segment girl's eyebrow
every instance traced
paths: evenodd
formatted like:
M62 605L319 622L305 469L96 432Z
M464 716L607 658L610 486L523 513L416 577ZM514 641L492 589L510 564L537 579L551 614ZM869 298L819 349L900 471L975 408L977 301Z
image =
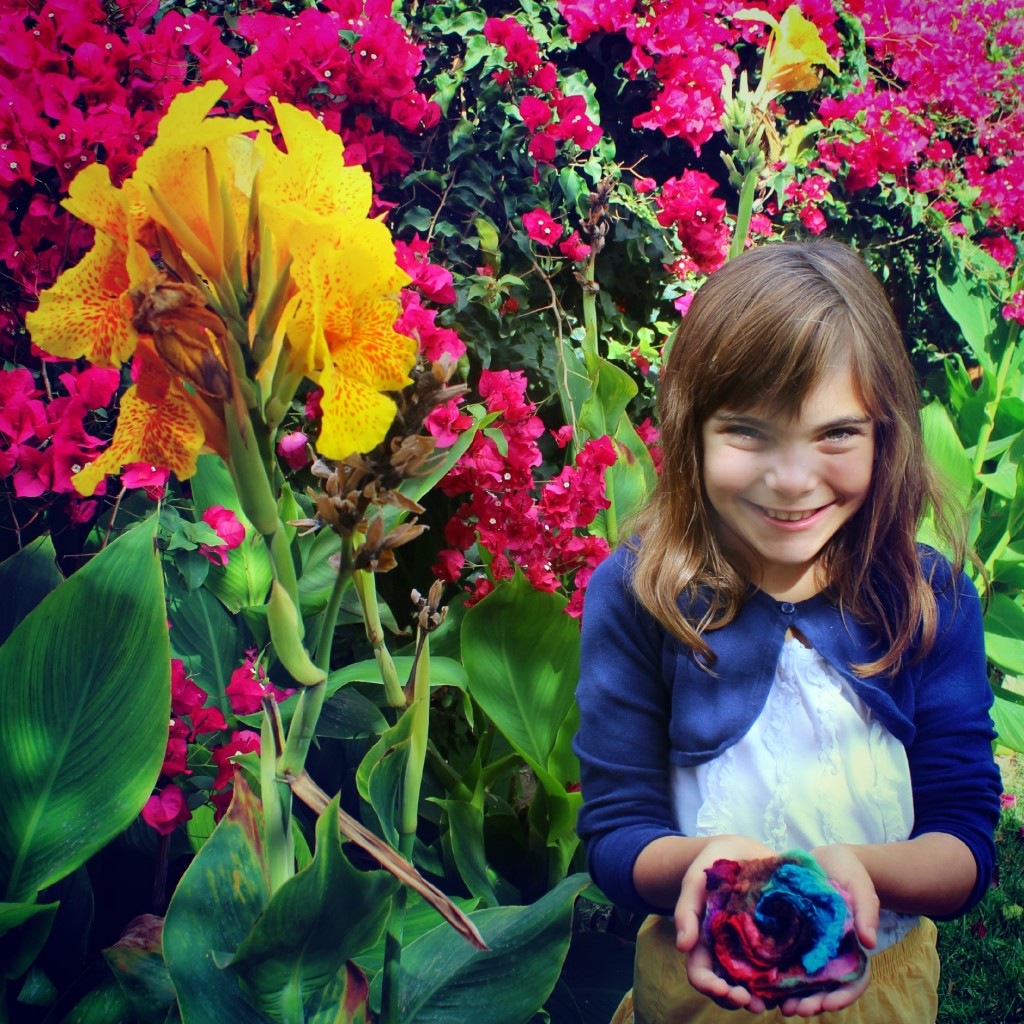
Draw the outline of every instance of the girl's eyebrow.
M728 424L732 423L737 424L764 427L770 426L770 422L749 414L724 411L719 411L712 414L711 419ZM813 432L822 432L850 427L867 426L873 422L873 418L869 415L863 416L848 416L835 419L814 427Z

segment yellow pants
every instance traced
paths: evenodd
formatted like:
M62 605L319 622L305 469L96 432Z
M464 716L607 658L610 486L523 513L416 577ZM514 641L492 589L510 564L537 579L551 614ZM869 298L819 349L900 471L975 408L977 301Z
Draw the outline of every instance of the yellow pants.
M784 1017L777 1009L758 1014L724 1009L690 986L687 977L685 956L675 948L675 927L670 919L653 915L644 922L637 937L634 987L624 998L610 1024L744 1024L748 1021L769 1024L791 1024L796 1020L822 1024L932 1024L936 1021L939 963L936 948L937 928L926 918L897 944L870 958L871 977L868 988L852 1005L842 1010L806 1018Z

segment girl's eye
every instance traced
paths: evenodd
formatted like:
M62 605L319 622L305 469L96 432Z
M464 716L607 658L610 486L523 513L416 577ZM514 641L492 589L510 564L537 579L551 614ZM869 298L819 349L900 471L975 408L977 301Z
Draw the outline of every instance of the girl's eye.
M822 436L822 440L833 445L840 445L850 442L861 435L861 431L854 427L838 427L827 431Z
M750 426L743 424L730 424L726 429L726 434L733 438L743 440L762 440L764 435L761 432Z

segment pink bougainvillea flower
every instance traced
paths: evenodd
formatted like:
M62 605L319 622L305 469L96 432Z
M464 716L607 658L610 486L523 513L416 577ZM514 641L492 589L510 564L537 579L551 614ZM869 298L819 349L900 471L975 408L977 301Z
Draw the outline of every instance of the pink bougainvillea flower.
M427 430L435 440L436 448L441 449L451 447L456 441L460 433L472 425L473 421L471 416L460 412L455 399L451 401L435 406L426 417L424 424Z
M1017 258L1016 246L1005 235L1001 234L996 236L982 239L979 244L1004 268L1008 269L1013 265Z
M144 821L162 835L169 835L180 824L190 819L192 815L186 803L184 794L178 786L170 784L149 798L143 808L141 814Z
M233 775L236 767L231 758L249 753L260 753L260 735L252 730L233 730L228 742L218 748L211 748L211 755L214 763L218 768L218 773L213 782L213 789L221 789L232 781Z
M187 675L184 664L180 659L173 658L171 662L171 711L173 716L190 716L205 704L208 694L204 691Z
M1001 809L1011 809L1016 807L1017 801L1016 795L1011 793L1002 793L1000 796L1000 805Z
M645 194L654 190L657 186L657 182L652 178L648 177L638 176L634 181L634 188L638 194Z
M89 367L80 371L74 369L60 375L60 379L71 396L80 396L88 409L93 410L104 408L109 405L120 383L120 372L115 369L107 369L99 367Z
M1002 311L1003 319L1016 321L1018 323L1024 325L1024 290L1015 292L1008 303L1003 306Z
M552 430L551 433L554 438L555 442L560 449L564 449L572 439L573 435L573 428L572 424L566 424L556 430Z
M227 729L227 723L224 715L218 707L204 707L193 712L190 717L192 724L192 731L189 738L194 741L197 736Z
M581 262L589 258L591 251L591 246L583 242L580 237L578 231L574 230L570 236L559 243L559 248L560 252L575 261Z
M537 208L523 216L523 224L530 239L545 246L551 246L560 238L563 232L562 226L552 218L549 212L542 208Z
M277 451L291 469L297 470L301 469L310 462L307 445L309 440L306 434L300 431L295 431L282 436L278 442Z
M520 103L519 111L524 123L531 133L535 132L550 122L553 115L552 107L544 100L528 94Z
M218 545L201 544L199 550L212 564L228 565L228 552L239 547L245 539L245 530L233 511L218 505L206 509L202 515L202 521L213 528L222 542Z
M123 469L121 475L121 483L129 489L144 488L148 494L156 500L163 496L164 490L170 474L168 469L145 463L129 463Z
M242 665L232 673L229 684L225 687L233 712L238 715L251 714L260 711L264 696L272 696L278 703L294 693L293 689L282 690L274 686L266 677L266 672L262 662L257 661L257 651L249 650Z
M179 718L175 717L170 720L169 734L161 772L165 777L172 777L179 774L191 774L187 766L187 740L190 730L188 725Z

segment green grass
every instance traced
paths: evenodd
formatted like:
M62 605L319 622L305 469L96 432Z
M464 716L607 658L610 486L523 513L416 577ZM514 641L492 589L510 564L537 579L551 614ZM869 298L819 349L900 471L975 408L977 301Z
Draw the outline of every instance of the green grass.
M1002 763L1006 792L1017 795L1016 807L1004 809L996 835L997 861L996 882L979 905L964 918L939 924L938 947L942 970L938 1019L939 1024L1017 1024L1024 1021L1024 833L1024 760L1017 756Z

